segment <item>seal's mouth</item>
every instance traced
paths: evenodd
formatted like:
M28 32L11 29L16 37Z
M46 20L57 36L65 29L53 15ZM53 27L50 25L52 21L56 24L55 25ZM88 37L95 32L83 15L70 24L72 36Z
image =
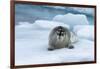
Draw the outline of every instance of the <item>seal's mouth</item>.
M57 37L60 39L61 37L62 36Z

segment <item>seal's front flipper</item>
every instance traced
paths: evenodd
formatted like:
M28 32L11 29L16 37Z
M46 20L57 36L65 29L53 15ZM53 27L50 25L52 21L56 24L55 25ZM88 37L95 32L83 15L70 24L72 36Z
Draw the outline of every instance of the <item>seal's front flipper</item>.
M72 45L68 46L68 49L74 49L74 47L75 46Z
M48 49L49 51L53 51L55 49L53 47L49 47Z

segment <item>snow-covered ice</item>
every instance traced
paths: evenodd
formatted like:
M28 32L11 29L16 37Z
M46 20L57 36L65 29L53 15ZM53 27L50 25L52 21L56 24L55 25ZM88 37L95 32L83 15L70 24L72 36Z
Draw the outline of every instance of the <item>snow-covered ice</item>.
M80 15L81 14L77 14L67 13L69 14L62 15L58 15L53 18L53 21L63 22L63 23L67 24L72 27L75 25L88 25L89 23L86 16L82 14Z
M74 32L76 32L77 36L82 38L91 39L89 40L94 40L94 26L92 25L76 25L74 28Z
M45 29L52 29L57 26L63 26L69 28L69 25L65 24L61 22L54 21L42 20L38 20L36 21L35 21L34 25L38 27L38 28Z
M56 26L60 26L58 25L64 26L70 28L69 24L66 24L62 22L56 21L58 22L54 21L40 20L35 21L35 23L23 22L25 23L21 22L20 21L19 25L16 25L15 28L15 64L17 65L21 65L26 64L24 65L31 64L41 64L54 63L71 62L89 61L94 61L94 41L92 40L91 42L90 37L91 39L95 39L91 36L93 36L93 31L94 33L93 28L94 30L93 26L89 25L88 26L88 22L85 16L82 15L82 18L81 17L81 15L77 15L78 16L80 17L79 19L77 18L76 17L76 14L75 17L72 17L69 18L75 18L75 19L70 19L73 21L76 19L76 20L76 22L72 24L76 25L73 29L76 34L78 38L78 41L72 45L76 46L75 47L74 49L69 49L65 48L59 49L53 51L49 51L47 50L48 46L48 37L51 30L52 29ZM64 21L66 22L68 17L66 17ZM72 14L68 14L68 16L72 15L73 16ZM81 20L79 21L81 22L77 23L78 21L77 20ZM81 24L84 22L85 25ZM84 34L81 34L82 33Z

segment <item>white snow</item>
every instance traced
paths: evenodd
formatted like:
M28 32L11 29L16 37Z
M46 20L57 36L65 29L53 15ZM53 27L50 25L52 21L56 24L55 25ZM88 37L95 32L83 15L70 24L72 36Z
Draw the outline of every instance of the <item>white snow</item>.
M76 25L74 28L74 32L76 32L77 36L82 38L91 39L89 40L94 40L94 26L92 25Z
M20 23L20 25L18 25L15 27L15 63L16 65L23 65L24 63L26 66L27 64L47 64L47 63L62 63L62 62L80 62L80 61L94 61L94 41L92 41L87 38L93 38L91 36L93 34L93 30L90 29L93 29L93 27L89 25L88 26L84 26L82 25L82 22L86 22L84 24L88 24L88 22L84 20L88 20L83 15L77 15L77 16L79 16L80 18L78 19L78 18L76 18L76 22L73 24L76 25L79 24L79 26L75 26L74 29L75 32L78 32L76 33L78 35L78 38L79 38L77 42L73 44L75 47L74 49L67 49L67 48L58 49L53 51L49 51L47 49L48 48L48 37L50 32L52 28L53 29L55 26L58 26L61 25L62 26L70 27L67 25L67 23L65 24L63 22L47 21L47 20L38 20L38 21L35 21L35 23L32 23L32 24L31 23L25 22L24 23L22 22ZM84 35L80 34L80 33L87 33L86 31L89 30L88 32L89 32L89 36L88 37L86 37L87 34L86 35L84 34ZM70 18L70 15L72 15L73 17L72 18L75 18L76 17L76 14L75 17L74 16L73 14L68 14L69 18ZM77 22L77 20L79 20L79 19L83 19L83 20L80 20L81 23L81 25L79 23L76 23ZM65 19L65 23L68 19L63 18ZM75 19L72 19L74 21ZM84 17L85 19L83 19ZM84 31L84 30L86 30ZM83 37L83 36L85 36ZM81 16L82 16L82 17ZM82 22L81 21L82 21ZM90 30L91 30L91 31ZM72 35L73 36L73 35ZM82 36L82 37L81 37ZM76 38L75 39L76 39Z
M86 16L82 14L77 14L67 13L69 14L62 15L58 15L53 18L53 21L62 22L69 25L69 26L73 27L75 25L88 25L89 23Z

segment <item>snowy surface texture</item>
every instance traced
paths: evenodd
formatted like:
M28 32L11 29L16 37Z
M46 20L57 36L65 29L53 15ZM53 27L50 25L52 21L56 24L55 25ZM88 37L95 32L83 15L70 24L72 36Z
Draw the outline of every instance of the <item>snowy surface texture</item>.
M42 20L38 20L33 23L25 22L20 22L18 26L17 24L15 27L15 40L16 38L15 43L15 63L16 65L31 64L41 64L54 63L71 62L93 61L94 59L94 43L93 38L94 40L93 33L94 32L93 29L94 29L92 25L88 25L88 22L85 16L81 15L65 14L67 15L63 15L65 16L63 17L59 15L55 17L52 21ZM76 47L73 49L69 49L65 48L59 49L53 51L49 51L47 50L48 46L48 38L50 31L56 26L60 26L58 25L64 26L70 28L71 25L75 25L73 27L73 31L74 31L78 38L78 41L72 44ZM72 23L69 23L70 22L66 20L70 20L71 18ZM66 21L67 23L65 23ZM62 20L59 20L60 19Z

